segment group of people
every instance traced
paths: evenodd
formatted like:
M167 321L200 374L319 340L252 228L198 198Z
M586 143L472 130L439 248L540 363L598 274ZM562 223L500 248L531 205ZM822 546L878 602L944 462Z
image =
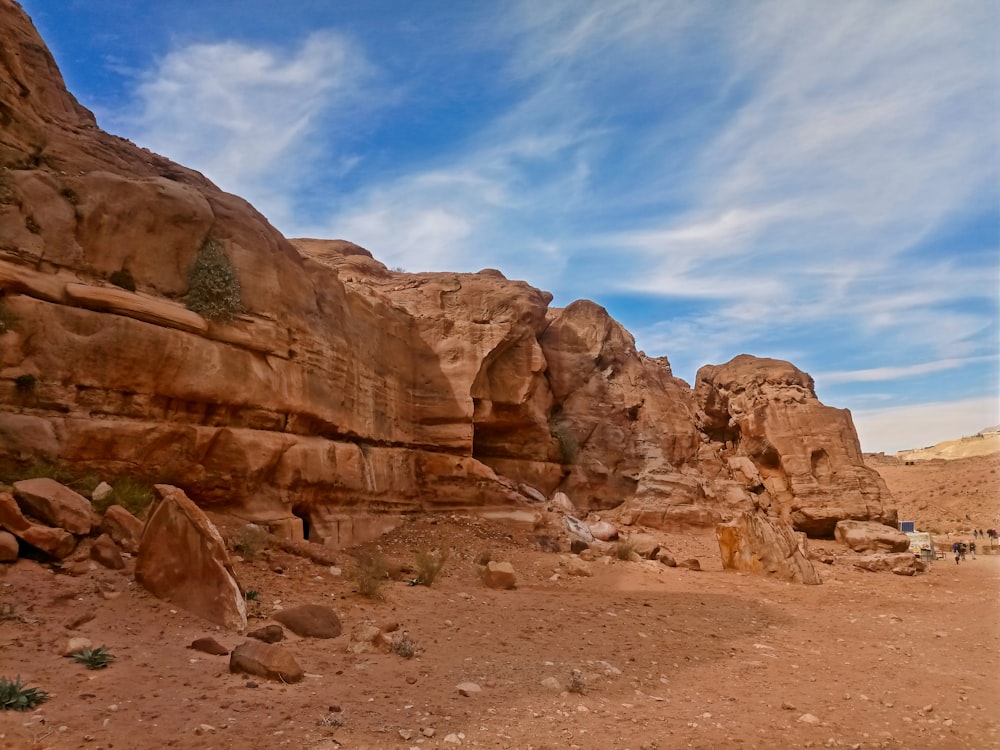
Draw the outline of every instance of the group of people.
M975 541L971 542L961 542L955 541L952 546L952 550L955 556L956 564L966 559L966 554L970 553L973 559L975 559L976 553L976 545Z

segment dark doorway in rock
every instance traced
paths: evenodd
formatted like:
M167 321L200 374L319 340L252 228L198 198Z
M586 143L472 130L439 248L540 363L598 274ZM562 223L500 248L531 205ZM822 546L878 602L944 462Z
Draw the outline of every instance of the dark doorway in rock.
M292 510L293 515L301 519L303 530L303 539L310 542L311 524L310 515L308 509L302 506L294 506Z

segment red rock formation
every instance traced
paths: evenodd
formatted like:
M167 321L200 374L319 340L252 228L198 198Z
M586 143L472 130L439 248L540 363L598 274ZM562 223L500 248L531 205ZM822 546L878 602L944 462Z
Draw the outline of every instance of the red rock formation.
M53 460L69 468L181 486L198 504L287 532L301 527L312 540L345 545L381 532L399 512L513 505L537 488L547 496L560 489L580 511L621 507L621 521L669 528L712 524L759 506L814 534L829 534L839 517L887 519L885 485L863 465L848 414L819 405L806 375L783 363L742 358L701 372L696 391L672 375L668 362L636 352L632 336L596 304L581 300L559 311L547 308L552 296L490 269L473 274L391 272L362 248L342 240L286 240L244 200L219 190L201 175L98 129L92 116L66 91L54 62L18 5L0 0L0 82L0 146L0 303L13 322L0 331L0 460ZM199 250L210 240L219 243L233 263L242 291L242 312L231 322L211 321L185 308L189 271ZM135 281L135 292L110 284L110 276L126 269Z
M754 496L755 505L813 537L832 538L838 519L875 520L895 525L895 511L883 506L890 492L876 471L865 466L849 411L823 406L816 397L812 377L786 362L741 355L724 365L702 367L698 374L695 390L700 428L733 471L743 477Z

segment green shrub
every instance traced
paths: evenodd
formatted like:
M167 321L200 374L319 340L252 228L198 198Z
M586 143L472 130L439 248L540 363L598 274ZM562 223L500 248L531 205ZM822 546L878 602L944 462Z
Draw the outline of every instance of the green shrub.
M240 285L235 269L219 241L209 237L201 247L188 274L189 289L186 304L189 309L211 320L225 321L233 319L243 311Z
M94 670L106 668L115 657L107 651L106 646L102 646L95 649L85 648L78 652L71 654L70 657L76 662L84 665L87 669Z
M416 563L417 581L419 585L432 586L448 558L448 554L447 550L435 553L427 550L421 550L416 557Z
M254 589L250 589L245 592L245 598L247 602L254 601L258 601L260 596L260 592Z
M363 552L358 555L358 566L354 573L353 577L358 589L358 593L367 598L381 598L380 589L383 583L387 580L388 572L388 564L383 555L376 552Z
M246 524L234 537L231 544L233 551L240 555L245 561L250 562L256 559L259 554L266 546L268 538L268 531L254 524Z
M150 485L127 476L122 476L111 482L112 490L106 497L92 503L93 508L99 513L103 514L111 505L119 505L137 517L142 517L151 504L154 498L152 489ZM86 483L85 477L81 482ZM87 494L93 493L91 489Z
M626 540L619 540L615 545L613 549L613 556L619 560L626 561L630 560L632 555L634 552L634 545L630 542Z
M114 285L132 292L136 292L136 284L134 278L128 269L122 269L112 273L108 279L110 283Z
M562 465L570 465L576 462L579 452L579 444L576 437L567 425L561 423L557 423L550 426L552 436L557 440L559 448L559 460Z
M46 701L48 697L47 693L37 688L27 688L22 685L20 675L12 682L7 677L0 677L0 710L27 711Z

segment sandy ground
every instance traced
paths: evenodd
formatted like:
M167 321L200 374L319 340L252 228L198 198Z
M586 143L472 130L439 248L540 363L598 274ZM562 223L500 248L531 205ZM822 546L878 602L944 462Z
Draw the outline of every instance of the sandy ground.
M832 542L811 543L812 550L833 555L833 565L820 565L824 585L807 587L722 570L713 535L659 534L677 559L696 556L704 568L699 572L648 562L596 561L591 578L567 576L560 563L567 555L541 550L532 530L460 515L411 521L379 542L385 556L405 564L421 549L448 549L451 557L432 588L388 581L378 602L355 593L349 554L336 554L344 573L275 548L236 566L244 587L261 591L259 627L276 607L323 602L337 610L346 634L330 641L288 637L284 644L308 673L303 682L291 686L229 673L227 656L211 656L187 648L193 640L210 634L230 649L244 641L144 593L130 574L96 570L74 577L29 560L0 568L0 673L48 691L50 699L30 713L0 712L0 748L247 748L370 748L653 749L686 748L1000 748L1000 551L958 564L946 557L915 578L855 570L845 549ZM365 623L397 623L417 647L417 656L348 652L350 630ZM92 672L61 656L61 646L70 635L85 636L117 657L107 669ZM477 579L475 559L484 552L514 564L519 587L506 591L488 589ZM466 698L455 687L466 680L479 684L481 692ZM575 669L581 677L582 692L569 691ZM563 689L542 685L551 676Z

